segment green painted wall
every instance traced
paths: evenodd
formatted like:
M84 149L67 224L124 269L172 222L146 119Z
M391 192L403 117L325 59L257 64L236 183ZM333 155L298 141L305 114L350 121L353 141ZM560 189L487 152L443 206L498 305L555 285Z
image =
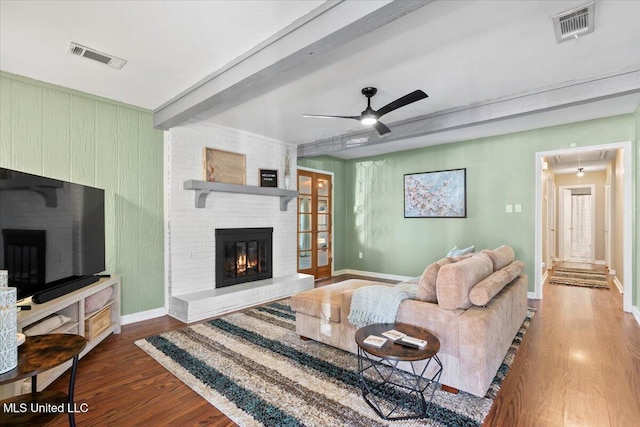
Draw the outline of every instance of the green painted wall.
M334 270L341 270L347 268L346 259L346 236L347 214L346 197L345 163L343 160L327 156L322 156L311 159L299 159L298 164L305 167L334 173L333 182L333 186L334 234L333 238L334 250Z
M535 168L535 152L569 148L574 143L578 146L584 146L626 141L633 141L633 150L637 151L636 128L640 129L640 112L633 115L625 115L493 137L442 145L372 157L345 161L325 158L301 159L300 163L320 169L339 168L336 163L343 162L345 170L345 232L346 268L358 270L410 276L420 275L429 263L442 257L454 246L463 247L475 245L477 249L493 248L505 243L511 245L519 258L526 262L530 291L534 290ZM467 203L468 217L464 219L405 219L403 213L403 175L409 173L443 170L456 168L467 168ZM522 213L505 213L505 204L522 204ZM359 259L358 252L363 252L363 259Z
M122 314L130 314L164 306L163 165L163 133L153 129L152 112L131 106L10 74L0 72L0 166L105 189L106 205L106 272L122 275Z

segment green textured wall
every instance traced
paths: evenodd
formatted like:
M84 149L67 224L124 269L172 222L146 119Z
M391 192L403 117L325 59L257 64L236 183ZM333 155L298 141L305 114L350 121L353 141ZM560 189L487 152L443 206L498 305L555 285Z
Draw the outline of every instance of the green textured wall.
M625 115L493 137L441 145L367 158L344 161L334 159L331 163L326 158L303 159L299 162L321 169L328 169L332 163L343 163L345 170L345 233L346 268L357 270L409 276L418 276L429 263L442 257L454 246L463 247L474 245L479 249L492 248L502 244L511 244L519 258L525 261L530 279L529 290L534 291L533 277L535 226L535 153L576 146L584 146L626 141L633 141L634 151L637 151L636 128L640 129L640 112L633 115ZM467 168L467 203L468 217L464 219L405 219L403 213L403 175L409 173L443 170ZM522 213L505 213L505 204L522 204ZM358 252L363 252L363 259L359 259Z
M322 156L311 159L299 159L298 164L305 167L334 173L333 182L333 204L334 216L333 220L334 230L333 242L334 246L334 270L341 270L347 268L346 261L346 234L347 214L345 192L346 183L345 178L345 163L343 160L327 156Z
M0 166L105 189L106 207L106 272L122 275L122 314L130 314L164 306L163 173L163 133L153 129L152 112L131 106L2 72L0 76Z

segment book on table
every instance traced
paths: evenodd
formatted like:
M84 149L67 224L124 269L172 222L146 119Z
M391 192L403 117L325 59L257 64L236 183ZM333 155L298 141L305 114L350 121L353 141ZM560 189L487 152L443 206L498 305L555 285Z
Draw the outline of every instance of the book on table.
M383 332L382 331L382 335L386 337L392 341L395 342L407 336L407 335L394 329L391 329L391 330Z
M365 344L373 346L378 348L382 347L387 340L387 338L381 337L374 335L370 335L362 342Z

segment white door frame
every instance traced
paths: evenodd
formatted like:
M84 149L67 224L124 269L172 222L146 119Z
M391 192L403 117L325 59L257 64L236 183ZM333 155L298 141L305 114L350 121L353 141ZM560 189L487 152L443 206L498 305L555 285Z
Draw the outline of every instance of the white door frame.
M611 191L611 184L605 184L605 208L604 229L605 237L604 235L605 243L605 264L607 268L611 269L611 258L612 236L611 230L612 226L611 215L612 208Z
M624 282L623 287L623 310L630 313L632 309L632 257L633 251L631 239L632 231L631 212L632 190L632 145L630 141L623 142L563 149L553 151L535 152L535 234L534 238L535 244L534 287L534 298L542 299L541 249L542 245L542 205L540 201L541 193L541 172L542 158L546 157L598 150L623 149L623 167L624 171L623 182L623 265Z
M553 266L555 261L558 256L557 241L558 234L557 229L559 221L557 219L557 188L555 182L549 181L548 188L549 186L547 209L547 225L548 231L547 246L547 260L544 261L548 263L546 271L549 271Z
M591 208L591 243L589 261L591 263L595 263L595 226L596 222L595 207L595 199L596 197L594 184L587 184L581 185L576 185L559 186L559 194L563 194L565 190L569 190L581 188L589 188L592 199ZM558 241L562 242L566 241L566 236L564 236L567 227L564 223L565 214L564 209L565 209L564 196L563 198L563 202L559 203L560 233L558 234L563 237ZM571 248L566 248L564 244L561 253L561 260L566 260L571 261Z

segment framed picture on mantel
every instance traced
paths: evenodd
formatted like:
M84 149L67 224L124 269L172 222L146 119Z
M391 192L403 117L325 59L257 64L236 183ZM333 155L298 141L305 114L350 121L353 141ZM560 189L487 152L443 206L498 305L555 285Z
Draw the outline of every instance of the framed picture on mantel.
M244 154L234 153L206 147L203 150L204 180L210 182L218 182L245 185L245 167L246 157Z
M278 187L278 170L260 169L259 171L260 183L260 187Z

